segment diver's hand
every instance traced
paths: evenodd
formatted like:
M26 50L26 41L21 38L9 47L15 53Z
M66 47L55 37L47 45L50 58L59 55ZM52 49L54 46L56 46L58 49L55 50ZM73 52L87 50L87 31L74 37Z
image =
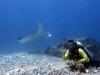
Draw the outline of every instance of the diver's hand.
M77 64L76 63L76 61L69 61L68 64L70 66Z
M81 62L76 61L69 61L68 65L69 64L71 66L77 65L82 63L79 63Z
M77 61L71 61L69 65L69 66L71 69L72 70L79 70L81 72L85 72L86 70L83 64Z

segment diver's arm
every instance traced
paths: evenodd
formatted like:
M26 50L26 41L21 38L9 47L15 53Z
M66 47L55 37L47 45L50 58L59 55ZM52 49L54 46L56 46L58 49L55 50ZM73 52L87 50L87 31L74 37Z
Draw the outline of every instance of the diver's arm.
M84 51L84 50L80 48L79 51L79 53L82 57L82 59L78 60L80 63L85 63L90 61L89 57L87 55Z
M64 60L68 59L69 54L69 50L62 50L62 59Z

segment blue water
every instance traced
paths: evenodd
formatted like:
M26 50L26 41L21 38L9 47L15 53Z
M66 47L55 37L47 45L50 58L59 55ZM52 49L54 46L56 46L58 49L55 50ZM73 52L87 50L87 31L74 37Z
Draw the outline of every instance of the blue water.
M91 37L99 41L100 41L100 30L100 1L98 0L0 0L0 53L8 53L20 51L37 50L38 48L40 49L45 48L49 46L53 45L60 41L62 38L67 37ZM46 32L50 32L52 35L51 39L46 36L45 35L44 39L38 42L34 43L27 44L23 45L18 43L17 38L21 36L30 34L34 32L37 28L38 22L41 22L42 26L43 24L44 29Z

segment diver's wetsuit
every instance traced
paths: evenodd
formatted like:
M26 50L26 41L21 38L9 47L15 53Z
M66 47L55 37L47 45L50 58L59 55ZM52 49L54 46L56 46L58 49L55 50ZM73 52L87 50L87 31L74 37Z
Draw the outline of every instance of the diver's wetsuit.
M85 63L90 61L89 57L87 55L84 51L84 50L80 48L76 51L79 51L75 53L74 51L74 54L71 54L69 50L66 50L66 51L63 56L64 61L65 60L68 59L78 61L81 63Z
M85 68L89 65L86 64L90 62L90 60L88 56L84 51L83 49L79 48L77 49L79 50L74 50L74 52L70 52L69 50L65 50L67 51L63 53L65 54L62 55L62 57L64 60L68 59L74 61L75 61L74 66L72 62L71 64L73 65L70 66L72 71L73 67L74 69L79 70L82 72L86 72Z
M89 62L90 60L86 53L85 53L83 49L79 48L76 53L75 51L73 55L73 53L70 53L69 49L68 51L67 49L63 56L63 59L66 60L66 59L78 61L78 62L83 63Z

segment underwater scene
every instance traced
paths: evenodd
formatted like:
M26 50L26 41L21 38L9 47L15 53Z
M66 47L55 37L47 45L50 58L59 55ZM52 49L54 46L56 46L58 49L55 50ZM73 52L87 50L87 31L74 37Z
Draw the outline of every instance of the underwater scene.
M100 75L100 1L98 0L0 0L0 75L73 75Z

